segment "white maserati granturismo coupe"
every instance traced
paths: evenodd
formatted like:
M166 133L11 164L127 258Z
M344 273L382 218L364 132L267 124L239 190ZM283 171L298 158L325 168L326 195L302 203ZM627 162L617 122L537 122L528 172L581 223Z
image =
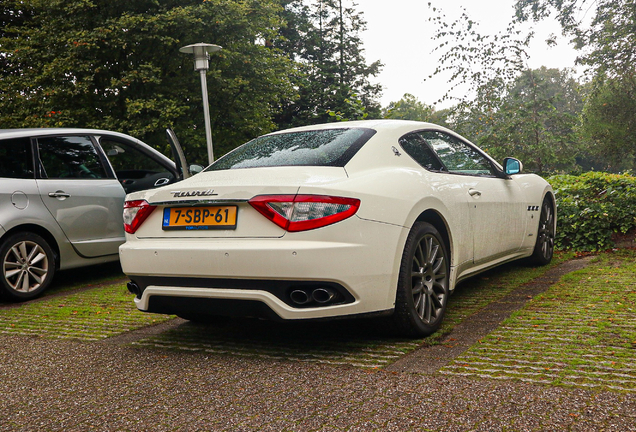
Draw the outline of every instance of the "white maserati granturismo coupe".
M372 120L301 127L260 136L217 160L200 174L169 186L128 194L124 210L126 241L120 248L120 258L138 309L147 312L173 314L198 322L219 315L253 316L287 320L387 315L401 333L414 336L430 335L442 322L449 295L459 281L504 262L527 257L542 266L552 259L556 224L555 201L551 186L539 176L522 173L521 161L507 157L501 165L457 133L433 124L407 121Z

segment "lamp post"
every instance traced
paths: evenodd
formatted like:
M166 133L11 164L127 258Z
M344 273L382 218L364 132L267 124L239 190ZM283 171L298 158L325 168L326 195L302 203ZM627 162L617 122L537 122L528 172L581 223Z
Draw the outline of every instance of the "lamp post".
M209 108L206 73L209 68L209 53L215 52L220 50L223 48L217 45L204 43L198 43L182 47L178 50L183 53L194 54L194 70L199 71L200 75L203 101L204 117L206 133L206 139L208 151L209 164L213 163L214 159Z

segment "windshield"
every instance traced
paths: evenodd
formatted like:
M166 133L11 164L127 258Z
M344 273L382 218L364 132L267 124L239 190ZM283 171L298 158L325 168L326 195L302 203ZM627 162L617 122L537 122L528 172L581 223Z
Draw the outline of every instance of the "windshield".
M361 128L351 129L332 129L274 134L259 137L239 147L218 160L206 169L206 171L262 167L287 166L333 166L342 167L348 162L369 138L375 134L374 130Z

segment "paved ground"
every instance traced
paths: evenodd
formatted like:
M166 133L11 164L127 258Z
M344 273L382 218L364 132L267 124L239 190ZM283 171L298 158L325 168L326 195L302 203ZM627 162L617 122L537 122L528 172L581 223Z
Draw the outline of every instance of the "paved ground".
M170 430L236 430L308 431L312 430L549 431L636 431L636 392L549 386L510 380L445 375L435 372L459 355L483 335L500 326L499 322L566 272L587 264L576 260L515 291L497 299L479 313L480 320L464 320L440 345L412 351L413 342L396 340L375 342L367 337L361 345L352 326L364 326L366 322L330 324L335 337L349 336L349 341L340 352L333 352L333 346L322 347L316 340L316 346L292 343L304 332L316 331L316 326L284 326L247 320L240 323L243 330L232 335L239 338L248 331L251 335L232 347L222 335L234 325L197 327L178 319L105 338L97 326L91 333L100 337L95 340L53 339L49 336L65 337L65 331L57 333L51 320L45 337L19 335L9 332L0 336L0 431ZM73 315L75 296L82 293L56 297L19 308L24 316L29 311L42 319L42 310L68 309ZM96 302L90 314L105 314L99 303L101 296L109 297L108 286L90 291ZM388 368L372 368L386 360L387 352L403 358ZM12 306L2 314L5 320L21 315ZM271 333L287 331L294 336L277 336ZM92 322L88 313L80 322ZM245 346L253 346L250 352L240 351ZM121 326L132 325L126 319Z
M346 430L525 431L540 430L615 431L636 431L636 396L629 394L588 391L490 380L365 370L349 367L194 353L170 350L144 350L101 343L89 343L8 336L0 340L0 427L3 431L168 430L260 430L273 431Z

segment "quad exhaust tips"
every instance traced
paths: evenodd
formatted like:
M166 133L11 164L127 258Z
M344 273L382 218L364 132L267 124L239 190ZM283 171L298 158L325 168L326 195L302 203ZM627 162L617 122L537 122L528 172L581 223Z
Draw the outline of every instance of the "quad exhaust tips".
M307 305L311 303L316 303L319 305L327 305L333 302L337 296L337 292L331 288L325 287L316 288L294 289L290 294L290 298L293 304L298 306Z

